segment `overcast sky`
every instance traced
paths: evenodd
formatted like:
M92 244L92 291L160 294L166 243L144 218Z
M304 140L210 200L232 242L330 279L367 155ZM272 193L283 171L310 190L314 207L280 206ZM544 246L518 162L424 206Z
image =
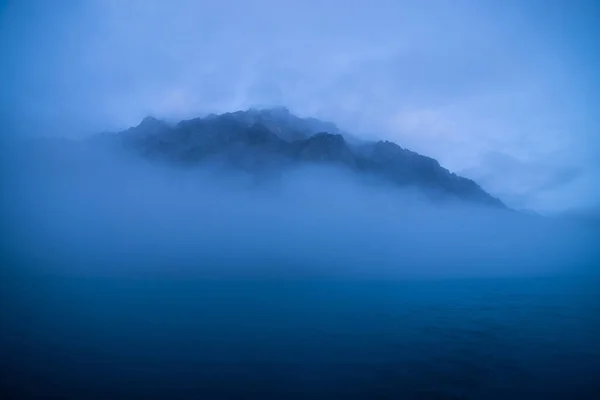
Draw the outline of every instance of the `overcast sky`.
M4 134L50 133L74 136L124 128L138 123L145 115L178 119L257 106L284 105L300 116L315 116L337 123L341 128L361 136L386 138L439 160L447 168L477 180L488 191L503 198L511 206L547 212L600 206L600 61L600 34L594 26L600 18L599 1L462 0L448 1L354 0L109 0L1 1L0 30L2 89L0 114Z

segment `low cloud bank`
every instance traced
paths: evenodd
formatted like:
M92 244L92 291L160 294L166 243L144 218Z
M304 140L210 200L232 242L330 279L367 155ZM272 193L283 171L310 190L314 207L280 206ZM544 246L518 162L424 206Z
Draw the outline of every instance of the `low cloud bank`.
M599 257L594 247L597 227L454 203L433 203L410 189L401 190L375 182L360 181L347 172L325 167L313 167L283 171L275 176L261 177L207 167L182 169L153 164L103 152L65 153L28 151L24 157L13 156L3 170L4 200L2 206L4 267L38 272L101 275L151 275L211 277L321 277L392 278L498 276L525 274L576 273L593 270Z

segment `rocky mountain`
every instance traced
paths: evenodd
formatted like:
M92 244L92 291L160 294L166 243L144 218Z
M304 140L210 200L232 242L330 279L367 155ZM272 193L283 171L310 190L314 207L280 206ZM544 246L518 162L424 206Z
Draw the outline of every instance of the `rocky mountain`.
M146 157L187 165L214 162L253 172L269 172L303 164L321 164L339 166L358 174L374 177L398 186L415 187L436 198L456 198L466 201L495 207L506 208L501 201L487 193L474 181L457 175L442 167L435 159L418 154L389 141L363 142L349 141L335 125L312 118L299 118L284 108L259 110L253 109L181 121L173 126L153 117L147 117L137 126L116 134L103 134L92 139L105 143L117 141L126 148L137 152Z

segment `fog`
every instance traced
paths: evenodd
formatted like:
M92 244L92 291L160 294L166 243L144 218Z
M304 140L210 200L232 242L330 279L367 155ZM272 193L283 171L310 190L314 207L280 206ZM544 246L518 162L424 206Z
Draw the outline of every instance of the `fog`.
M2 192L0 236L0 389L12 398L287 398L370 398L382 394L387 398L507 398L548 399L550 393L568 393L564 398L594 399L600 356L597 260L597 226L581 220L553 219L452 201L433 200L415 189L403 189L342 169L313 164L279 169L266 175L212 164L177 166L94 145L60 140L35 144L31 141L2 146Z
M475 1L411 0L324 0L316 1L230 0L73 0L57 1L21 0L4 2L0 7L0 40L3 89L0 93L0 119L5 136L60 134L78 137L107 129L124 130L147 115L176 120L258 106L286 105L296 114L335 122L340 128L362 137L387 139L439 160L442 165L474 180L515 208L525 208L545 213L596 207L600 204L600 175L597 107L600 90L598 29L599 3L591 0L549 2L536 0Z
M434 203L414 189L400 189L332 167L314 166L281 170L274 176L263 177L208 165L184 168L152 162L116 152L90 148L75 150L79 143L60 143L62 154L44 147L12 147L5 158L2 211L4 271L91 276L175 277L284 279L301 277L378 278L401 279L564 274L575 274L591 271L598 260L597 240L598 226L580 222L553 219L447 201Z
M600 77L600 1L448 0L21 0L0 2L0 306L0 391L8 399L249 399L600 399L600 157Z

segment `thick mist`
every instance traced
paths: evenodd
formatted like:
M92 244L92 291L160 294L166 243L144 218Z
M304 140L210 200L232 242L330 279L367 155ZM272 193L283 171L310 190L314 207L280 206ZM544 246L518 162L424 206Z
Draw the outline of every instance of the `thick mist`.
M520 214L516 212L468 205L457 202L433 202L413 189L398 189L379 182L360 179L346 171L320 165L284 170L266 177L207 165L184 168L155 163L110 149L99 150L86 142L49 142L41 146L12 146L5 159L2 208L4 268L54 274L217 277L250 278L343 277L354 278L433 278L561 274L590 271L598 259L596 226Z
M6 399L449 399L505 400L600 399L600 135L600 40L600 1L294 0L75 0L63 1L17 0L0 2L0 127L0 391Z
M3 147L2 171L0 302L0 390L11 398L304 399L308 398L497 399L597 399L600 364L598 289L597 259L597 225L525 215L507 209L478 207L455 201L435 201L414 189L401 189L347 170L307 163L303 168L279 168L266 174L229 169L217 164L175 166L92 144L58 140Z

